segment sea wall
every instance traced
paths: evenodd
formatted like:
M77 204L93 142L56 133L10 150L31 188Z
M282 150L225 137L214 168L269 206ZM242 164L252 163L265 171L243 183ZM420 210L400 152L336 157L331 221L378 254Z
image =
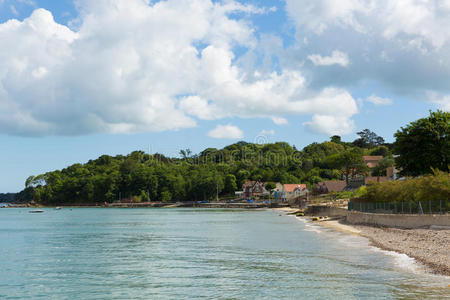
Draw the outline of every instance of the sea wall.
M424 214L420 215L396 214L379 214L356 212L352 211L348 211L347 214L346 221L351 224L362 224L380 226L386 227L407 228L405 229L424 228L435 227L450 228L450 215L428 215Z
M308 206L308 214L310 214L316 216L340 217L346 217L349 210L342 208L327 206L322 206L318 205L316 206Z

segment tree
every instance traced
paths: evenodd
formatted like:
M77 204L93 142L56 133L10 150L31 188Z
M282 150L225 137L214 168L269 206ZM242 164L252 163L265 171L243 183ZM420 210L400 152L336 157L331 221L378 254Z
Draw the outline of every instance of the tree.
M272 190L276 188L276 184L273 182L268 182L265 187L266 190L270 192Z
M170 202L172 200L172 196L170 192L166 190L161 192L161 201L164 202Z
M379 136L375 133L368 129L364 129L364 130L357 133L360 137L353 142L354 145L361 148L370 148L384 144L385 142L383 138Z
M450 155L450 113L438 110L437 112L430 111L429 118L422 118L411 123L397 131L394 135L396 139L393 150L394 154L400 155L396 159L396 164L401 170L399 175L416 176L433 173L432 168L438 169L449 173Z
M342 142L341 139L341 137L337 135L335 135L330 138L331 142L333 142L339 144Z
M393 158L391 157L385 157L379 161L378 165L373 168L372 171L372 175L375 176L386 176L386 172L387 168L394 166L395 162Z
M228 194L235 194L233 193L237 190L236 177L232 174L228 174L225 178L225 183L224 192Z
M180 156L184 159L190 158L192 153L193 152L189 149L181 149L179 152Z
M362 153L361 149L353 148L337 154L332 155L327 158L327 164L337 169L342 169L346 177L346 182L348 186L349 181L349 177L358 174L362 174L367 172L367 167L362 158Z

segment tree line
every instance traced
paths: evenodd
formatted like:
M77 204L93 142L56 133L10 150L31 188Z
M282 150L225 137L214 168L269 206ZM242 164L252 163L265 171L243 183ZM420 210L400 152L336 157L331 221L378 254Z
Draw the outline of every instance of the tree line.
M34 201L45 205L88 204L110 202L122 199L134 199L134 201L190 201L209 200L217 197L232 196L246 180L260 180L266 182L297 183L305 183L310 187L324 180L339 180L361 174L384 175L387 167L394 164L394 154L398 155L395 162L405 175L414 175L430 173L431 167L448 172L449 152L449 112L430 112L430 117L419 120L397 131L395 144L386 143L383 138L368 129L358 132L359 138L352 142L343 142L339 136L332 136L329 141L321 143L313 143L299 150L294 146L284 142L280 142L262 145L244 142L240 142L227 146L222 149L209 148L195 155L188 149L180 150L180 157L170 158L158 153L152 154L136 151L126 155L110 156L106 154L84 164L74 164L66 168L30 177L25 181L25 189L16 195L16 200L23 202ZM376 169L369 170L362 160L362 155L380 155L385 158ZM419 148L416 143L428 143ZM414 162L419 156L422 162ZM420 148L427 152L420 154Z

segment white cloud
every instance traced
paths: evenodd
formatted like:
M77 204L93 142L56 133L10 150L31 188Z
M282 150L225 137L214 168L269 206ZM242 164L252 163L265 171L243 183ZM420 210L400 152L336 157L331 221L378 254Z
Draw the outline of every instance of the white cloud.
M269 130L266 130L265 129L261 130L258 134L260 136L271 136L275 135L275 131L273 129Z
M367 1L359 0L341 0L337 1L333 0L305 0L301 1L295 0L287 0L286 6L289 15L293 17L294 21L298 27L304 27L318 34L321 34L331 26L349 27L358 31L363 31L363 27L359 23L355 14L359 12L362 13L367 13L371 8Z
M242 139L244 136L242 130L237 127L230 124L226 125L220 125L216 126L216 128L208 132L208 136L218 139Z
M316 68L310 64L303 64L303 72L308 75L308 83L318 89L331 86L346 88L361 87L362 83L372 82L380 92L406 98L425 99L429 90L444 95L450 95L450 86L447 81L450 76L450 29L450 9L449 0L401 0L397 1L385 0L344 0L340 1L330 0L287 0L286 10L296 29L296 44L286 50L282 59L284 68L288 69L304 62L307 56L316 65L332 64L332 56L325 57L314 53L330 53L337 49L352 59L345 69L333 68ZM341 65L346 63L343 59ZM304 40L308 41L306 46Z
M375 95L370 95L372 96L367 97L366 101L367 101L377 106L390 105L392 105L393 101L391 99L387 98L385 98L379 97Z
M347 54L337 50L336 50L334 51L333 51L331 56L323 56L316 54L310 55L309 54L308 59L313 62L314 65L319 66L329 66L337 64L342 66L345 67L349 65L349 59Z
M358 112L354 99L345 89L325 87L311 90L300 69L282 68L277 72L253 67L245 68L238 62L232 49L236 46L254 51L264 40L256 38L255 29L247 19L239 19L235 13L270 13L271 9L265 9L241 4L235 1L213 2L209 0L172 0L147 3L141 0L93 1L81 0L77 3L80 13L76 31L55 22L51 13L44 9L35 10L32 15L22 21L12 20L0 25L0 133L19 135L75 135L99 132L133 132L174 130L197 126L197 120L211 120L234 116L248 118L270 118L278 125L288 123L284 116L297 114L328 116L351 122L352 116ZM282 40L267 36L266 43L282 48Z
M271 118L274 123L274 124L279 125L284 125L288 124L288 120L284 118L280 117L273 117Z
M434 92L428 92L428 100L435 104L438 108L448 112L450 112L450 95L440 95Z
M352 133L355 129L355 125L353 121L345 118L323 115L314 115L311 122L307 122L303 123L309 130L315 133L324 134L331 136L334 135L344 135Z
M15 6L11 4L10 7L11 12L16 16L20 14L19 13L15 7Z

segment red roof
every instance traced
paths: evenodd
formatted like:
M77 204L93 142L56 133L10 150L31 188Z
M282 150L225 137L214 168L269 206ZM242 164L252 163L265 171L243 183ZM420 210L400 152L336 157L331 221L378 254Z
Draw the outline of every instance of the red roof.
M306 185L307 184L284 184L284 188L286 192L290 193L294 192L297 188L300 188L300 192L301 191L307 188Z

